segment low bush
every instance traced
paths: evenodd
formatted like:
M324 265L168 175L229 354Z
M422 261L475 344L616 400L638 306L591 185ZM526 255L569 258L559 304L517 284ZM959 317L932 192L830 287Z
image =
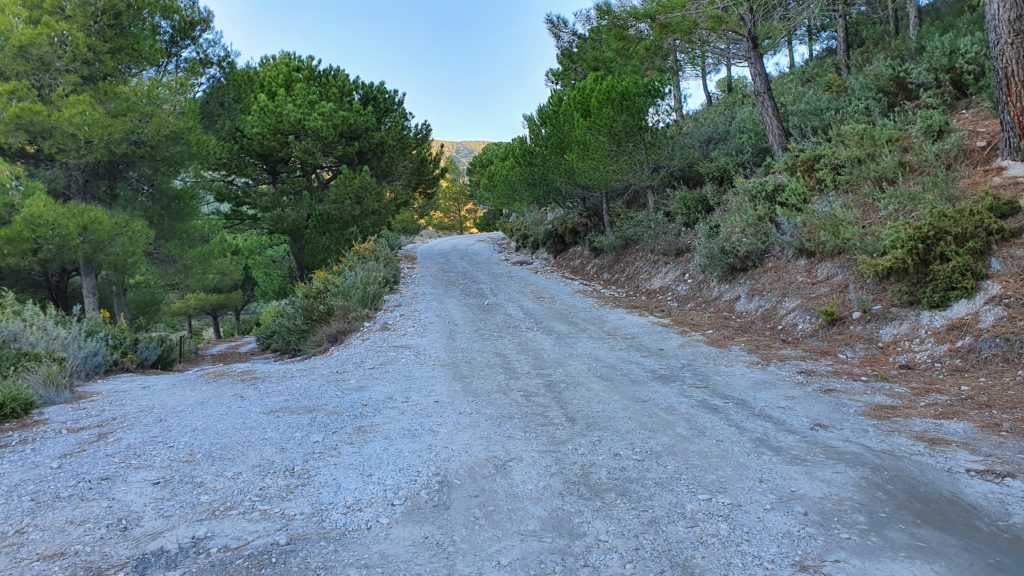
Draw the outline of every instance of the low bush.
M487 209L477 220L475 224L477 229L482 232L491 232L501 230L507 220L500 209Z
M833 302L819 308L816 312L816 315L818 319L823 325L831 327L839 323L839 316L837 304Z
M543 249L556 256L576 245L582 243L595 227L594 216L584 211L555 208L551 209L527 210L510 218L502 230L508 237L514 240L518 248L533 251Z
M33 392L38 403L42 405L51 405L67 402L73 397L74 383L72 376L74 368L63 361L45 361L23 367L20 373L11 379L25 386Z
M828 205L816 207L798 216L799 246L801 252L811 255L826 256L836 256L853 250L857 244L860 228L858 222L858 213L843 203L836 202Z
M153 361L150 368L162 371L168 371L173 370L178 361L178 357L179 351L178 344L174 338L165 336L160 338L161 345L160 352Z
M919 303L926 308L946 308L955 300L971 296L977 289L978 282L987 276L980 259L988 253L994 243L1009 236L1011 231L1000 221L996 214L1006 214L1007 203L996 200L967 202L956 206L940 206L929 209L913 217L894 222L880 231L873 253L862 256L859 261L860 270L871 277L894 279L898 285L893 297L908 303Z
M420 233L423 228L416 216L414 210L410 208L395 215L389 224L389 229L398 234L409 236L414 236Z
M259 325L254 331L258 342L263 349L288 355L301 355L328 347L341 341L380 307L387 292L399 283L400 267L396 252L404 242L400 237L383 235L353 247L332 269L316 271L309 280L296 286L294 294L285 300L266 306L261 315Z
M940 169L937 173L891 186L885 186L872 196L872 200L876 203L881 214L890 220L911 216L927 206L952 206L961 200L962 196L957 187L958 181L957 175Z
M919 82L926 87L947 90L951 99L960 99L979 94L987 88L988 72L990 64L988 43L985 34L981 31L968 34L958 31L924 39L924 50L921 60L922 64Z
M681 188L675 194L669 209L669 213L676 224L685 228L693 228L705 219L714 209L713 197L711 191L706 188L697 189Z
M698 268L702 271L723 278L735 273L752 269L760 265L768 251L774 236L774 229L765 206L750 202L743 194L732 194L722 206L706 221L698 227L699 237L696 248Z
M615 224L611 230L600 235L591 237L589 243L590 249L598 253L619 251L629 246L641 246L649 252L666 256L677 256L689 250L691 242L685 228L674 220L671 213L667 214L659 211L618 209L614 211L613 220Z
M0 350L0 381L15 374L24 367L30 365L50 361L65 361L64 356L51 351L47 351L27 349L20 349L6 346Z
M77 380L85 380L102 374L112 366L112 360L104 334L104 326L101 318L82 320L68 316L51 307L43 308L31 302L19 302L10 291L0 291L0 345L14 354L27 355L24 360L31 360L28 356L38 354L64 358L74 369L73 377ZM8 370L21 368L18 366L7 366Z
M30 414L32 410L36 407L36 398L32 390L23 384L0 381L0 421L20 418Z
M633 211L619 208L614 214L615 227L603 234L589 238L589 247L597 253L615 252L634 245L642 246L649 252L669 256L676 256L689 250L689 243L683 227L673 222L670 216L658 211Z
M152 334L137 334L122 324L103 324L96 335L105 345L110 362L109 370L128 372L136 370L145 370L156 367L158 363L165 369L173 368L173 362L168 363L170 358L176 357L176 345L172 338L164 335Z
M33 397L32 406L55 404L69 400L76 384L112 370L127 371L152 368L172 369L177 359L177 348L173 339L162 335L134 333L125 325L110 325L101 317L83 319L67 315L51 307L42 307L32 302L21 302L9 291L0 290L0 381L5 388L4 394L15 399L21 398L26 390ZM17 406L27 406L25 402L18 400Z

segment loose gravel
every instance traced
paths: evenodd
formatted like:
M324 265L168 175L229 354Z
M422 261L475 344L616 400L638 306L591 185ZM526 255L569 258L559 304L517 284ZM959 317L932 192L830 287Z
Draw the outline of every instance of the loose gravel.
M406 270L402 288L364 331L322 357L284 363L266 358L166 375L118 377L90 384L87 399L42 411L34 423L0 427L0 574L829 574L954 575L1019 574L1024 562L1024 481L978 473L998 464L1015 470L1024 466L1024 445L986 444L969 428L946 430L985 449L936 448L917 443L887 425L862 418L855 397L819 395L802 378L785 367L765 368L740 352L716 350L648 319L604 307L538 264L508 265L488 235L443 239L411 249L420 262Z

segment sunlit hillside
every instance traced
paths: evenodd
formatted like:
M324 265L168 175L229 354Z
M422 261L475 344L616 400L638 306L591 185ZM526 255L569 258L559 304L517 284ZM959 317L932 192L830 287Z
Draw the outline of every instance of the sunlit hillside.
M457 141L433 140L433 146L435 150L443 146L445 151L446 156L453 156L457 164L463 169L465 169L474 156L480 152L490 142L484 141Z

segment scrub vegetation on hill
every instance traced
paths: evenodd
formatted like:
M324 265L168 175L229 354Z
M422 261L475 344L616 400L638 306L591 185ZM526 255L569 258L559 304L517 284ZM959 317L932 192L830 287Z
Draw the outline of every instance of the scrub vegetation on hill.
M430 214L444 169L428 123L414 123L403 94L381 83L368 82L310 56L281 52L241 66L213 23L213 13L194 0L121 0L81 2L11 0L3 3L0 33L0 418L19 417L35 406L69 399L77 383L113 371L169 368L201 342L256 332L265 348L289 354L305 353L336 341L380 303L381 297L397 280L396 244L380 234Z
M558 253L580 243L601 254L636 246L663 255L695 254L698 271L724 280L776 258L850 256L862 276L886 282L897 302L940 309L977 291L992 246L1021 233L1007 222L1021 210L1020 197L999 190L963 188L965 138L954 126L953 113L966 108L988 110L1003 121L1003 158L1019 161L1021 132L1018 95L1024 59L1010 62L1003 58L1016 17L959 0L938 0L927 5L866 2L699 2L644 0L633 2L601 2L569 19L552 14L547 23L558 50L558 67L547 72L552 97L526 118L528 134L507 143L492 144L473 160L468 169L471 194L494 213L490 218L522 246ZM681 80L697 79L703 87L700 107L688 112ZM786 71L770 77L765 63L778 62Z

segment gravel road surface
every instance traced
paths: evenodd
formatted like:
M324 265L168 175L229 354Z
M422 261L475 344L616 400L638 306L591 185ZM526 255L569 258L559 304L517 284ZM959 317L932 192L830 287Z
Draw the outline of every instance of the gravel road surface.
M605 574L1024 575L1024 481L964 471L1002 464L1016 470L1024 463L1024 446L1013 442L971 444L982 448L929 447L859 414L865 394L821 394L816 388L848 389L866 384L800 381L794 367L765 368L740 352L716 350L647 318L604 307L540 265L513 266L498 252L493 235L443 239L413 248L418 261L378 318L351 340L322 357L285 363L262 359L174 374L118 377L91 384L88 399L42 411L36 423L0 428L0 574ZM969 428L951 427L951 432L975 439Z

